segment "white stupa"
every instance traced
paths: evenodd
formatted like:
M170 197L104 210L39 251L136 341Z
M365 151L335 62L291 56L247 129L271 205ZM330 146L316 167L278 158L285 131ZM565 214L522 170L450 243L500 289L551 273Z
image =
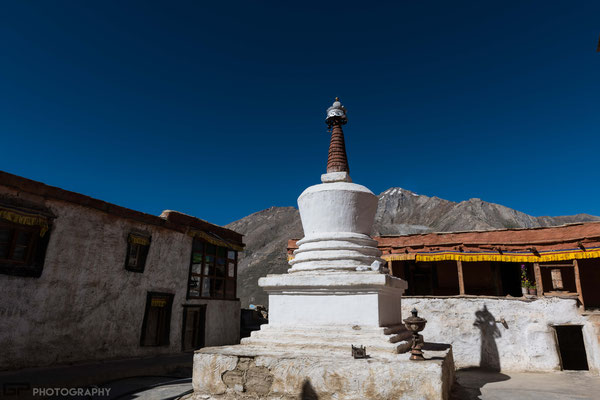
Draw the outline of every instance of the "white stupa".
M312 331L317 330L330 331L335 340L330 344L348 349L351 344L369 345L372 351L383 350L393 352L398 352L397 337L391 343L389 335L404 331L400 309L401 296L406 286L406 282L386 274L385 261L380 258L381 253L377 248L377 242L370 237L378 202L378 198L366 187L352 182L350 177L342 125L347 123L346 109L337 99L327 111L326 121L331 131L331 137L327 167L327 173L321 176L321 183L308 188L297 198L305 237L298 242L299 248L295 251L288 274L272 275L259 279L259 284L269 295L269 326L245 341L249 343L270 336L272 329L292 329ZM365 334L358 341L355 334L358 326ZM352 334L346 341L343 337L344 331ZM329 341L328 335L322 335L323 339Z
M194 356L193 386L195 399L286 399L309 398L340 399L446 399L455 375L451 349L428 353L437 357L423 361L409 361L410 333L403 326L401 312L401 296L407 286L406 282L388 274L376 241L370 237L378 200L367 187L353 183L350 178L342 128L347 121L346 110L337 99L327 111L326 121L331 130L331 140L326 174L321 176L321 183L308 188L297 198L305 235L294 254L288 273L260 278L258 284L269 294L269 323L242 340L240 345L199 349ZM351 346L365 347L368 358L354 359Z

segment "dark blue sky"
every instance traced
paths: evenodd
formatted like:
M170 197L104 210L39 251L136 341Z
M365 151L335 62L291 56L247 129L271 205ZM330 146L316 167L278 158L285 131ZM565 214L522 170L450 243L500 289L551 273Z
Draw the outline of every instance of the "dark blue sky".
M326 162L328 139L323 113L337 95L350 111L345 132L353 181L367 186L377 194L393 186L455 201L476 197L536 215L557 215L584 212L600 215L600 186L597 181L600 141L600 53L595 52L600 30L600 2L460 2L456 1L356 2L183 2L114 1L90 2L4 2L0 20L0 169L152 214L172 208L222 225L270 206L291 206L304 188L318 182Z

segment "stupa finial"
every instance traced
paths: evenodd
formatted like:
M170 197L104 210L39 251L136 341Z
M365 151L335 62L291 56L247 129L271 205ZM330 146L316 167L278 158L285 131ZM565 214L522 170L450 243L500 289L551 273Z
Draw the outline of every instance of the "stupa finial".
M338 96L336 97L334 103L327 110L326 124L330 127L337 123L338 124L342 125L347 123L346 109L341 103Z
M349 167L346 153L344 136L342 126L347 123L346 109L340 102L337 96L332 106L327 109L327 115L326 122L331 130L331 139L329 149L327 167L327 173L336 172L349 172Z

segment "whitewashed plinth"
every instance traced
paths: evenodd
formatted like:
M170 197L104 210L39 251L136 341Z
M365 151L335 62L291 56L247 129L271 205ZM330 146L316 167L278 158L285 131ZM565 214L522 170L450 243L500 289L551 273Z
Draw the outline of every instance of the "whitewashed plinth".
M362 345L372 352L400 353L407 350L410 334L403 325L401 311L401 297L407 285L405 281L386 274L375 272L315 273L309 274L294 274L270 275L259 279L259 284L269 295L269 325L263 325L259 331L252 332L250 337L242 339L242 344L272 346L317 346L321 349L325 348L334 349L341 348L347 350L352 345Z
M315 399L357 400L378 399L429 400L447 399L454 379L454 367L451 347L436 351L432 350L426 351L427 361L409 361L409 354L388 354L374 355L367 359L353 359L349 348L344 352L332 352L314 347L309 351L296 349L287 351L259 346L238 345L200 349L195 353L193 375L194 399Z
M410 334L402 323L401 303L402 295L406 287L406 282L395 277L377 272L320 273L314 272L310 275L298 274L268 275L257 282L269 295L269 325L262 325L260 330L252 332L251 337L242 339L242 344L269 346L317 346L333 350L340 348L347 350L350 346L366 346L370 352L402 353L408 349Z
M242 340L242 345L201 349L195 353L193 380L195 399L352 399L447 399L454 377L454 365L450 346L439 346L426 352L427 361L409 361L410 333L402 326L400 307L401 296L406 287L406 282L383 273L371 272L317 273L308 274L270 275L259 280L259 284L269 293L270 323ZM353 359L351 345L365 346L369 359Z
M401 297L407 286L406 281L378 272L349 272L345 273L314 273L309 275L295 274L271 275L259 279L258 283L269 295L269 319L272 326L310 326L355 325L375 327L397 325L402 325L401 307Z

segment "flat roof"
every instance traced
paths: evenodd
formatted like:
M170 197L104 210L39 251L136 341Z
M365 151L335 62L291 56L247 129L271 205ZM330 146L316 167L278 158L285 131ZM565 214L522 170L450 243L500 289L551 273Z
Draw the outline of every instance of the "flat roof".
M580 241L592 239L600 239L600 221L596 222L573 223L557 226L548 227L497 229L495 230L477 231L440 232L419 234L399 235L383 235L376 238L381 245L395 247L408 247L421 246L470 244L479 245L503 245L527 245L560 243L568 241Z
M159 217L113 204L78 193L52 186L2 171L0 171L0 185L12 188L16 190L36 195L44 198L63 201L94 209L119 217L124 218L151 225L160 226L169 229L187 233L190 228L209 232L238 245L244 246L242 239L243 235L234 231L186 214L171 210L164 210Z

